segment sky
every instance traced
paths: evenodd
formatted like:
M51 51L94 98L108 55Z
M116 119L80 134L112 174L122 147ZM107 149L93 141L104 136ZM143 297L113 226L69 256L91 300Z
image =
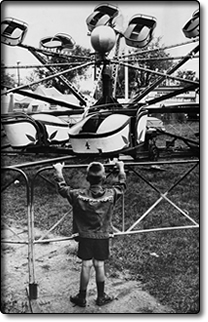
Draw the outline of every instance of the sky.
M53 36L57 33L61 32L69 34L75 40L76 44L80 45L86 48L92 49L90 38L87 34L88 31L86 23L86 19L93 11L98 4L105 3L109 3L118 6L124 17L124 29L132 16L136 14L143 14L153 16L157 19L157 25L154 32L154 37L162 37L161 44L168 46L183 43L190 40L183 34L182 29L186 23L191 17L194 11L200 7L198 1L104 1L57 1L3 1L1 4L2 16L1 20L7 17L12 17L28 23L28 30L23 42L23 44L38 47L40 39L49 36ZM17 60L22 65L40 64L38 60L26 49L2 45L2 57L6 66L17 65ZM178 47L167 51L173 56L179 56L188 54L198 43L193 43L188 45ZM183 65L181 69L194 70L197 76L199 75L199 59L196 58ZM26 76L33 71L30 69L21 69L21 80ZM9 69L9 73L16 74L15 70Z

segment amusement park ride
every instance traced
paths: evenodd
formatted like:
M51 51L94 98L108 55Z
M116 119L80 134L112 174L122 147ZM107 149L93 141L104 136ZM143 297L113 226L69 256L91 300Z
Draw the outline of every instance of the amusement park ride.
M1 25L2 29L1 39L2 43L11 46L17 46L28 51L39 60L43 67L48 69L51 75L32 83L11 88L6 83L2 85L2 97L8 96L12 93L17 93L34 99L43 101L67 108L63 111L55 110L40 112L15 112L12 108L1 116L2 127L9 143L9 147L1 147L3 153L31 153L35 156L42 152L47 156L56 153L56 158L13 166L3 167L4 171L14 171L23 177L26 185L28 221L28 241L2 241L28 245L29 285L29 299L37 299L37 285L34 272L34 244L72 239L74 236L52 239L45 239L45 235L35 241L34 234L34 190L36 177L45 170L52 170L52 167L46 167L38 170L30 181L21 168L66 160L76 161L65 166L69 168L84 168L86 160L119 158L124 160L129 169L159 194L159 198L126 230L124 226L124 206L122 217L122 230L116 229L113 236L125 235L162 230L193 228L200 227L197 222L171 200L166 195L194 170L199 163L199 136L194 127L194 132L191 137L176 133L173 126L167 131L166 126L161 120L151 116L178 113L186 114L190 113L199 114L199 104L192 102L173 104L166 103L169 99L190 91L197 91L200 83L171 75L199 52L199 44L165 72L160 72L148 69L139 65L140 54L149 53L148 48L144 50L152 40L155 27L157 22L155 18L147 15L136 14L130 19L127 28L123 31L123 19L120 10L115 6L108 4L101 4L96 7L86 21L94 52L87 57L75 57L85 63L78 62L77 66L71 67L72 50L75 44L71 36L61 33L40 40L40 49L22 43L28 28L26 23L13 18L8 18L2 21ZM116 98L116 89L118 82L118 74L120 66L150 73L156 75L155 80L124 104ZM134 169L135 166L154 165L169 164L176 165L194 163L173 185L163 192ZM162 200L166 201L190 221L191 225L183 226L149 228L143 230L136 227ZM79 100L80 104L73 104L59 98L43 96L26 88L52 79L58 79ZM65 74L93 65L95 72L94 86L90 97L86 97L66 78ZM190 39L188 43L199 42L199 10L196 10L183 28L184 36ZM167 79L177 80L186 85L154 98L146 99L149 94ZM51 64L52 57L58 57L68 59L70 68L62 70L59 64ZM120 54L122 37L126 46L138 49L132 54ZM94 103L94 97L95 89L101 81L102 87L102 96ZM78 115L80 120L73 125L65 120ZM46 233L51 231L65 218L66 214ZM113 163L107 161L105 165L109 169ZM137 58L137 64L133 64L132 56ZM1 189L6 189L13 180ZM109 57L114 48L113 58Z
M199 114L198 103L191 107L189 103L181 103L179 107L169 105L165 103L158 108L155 104L190 90L196 90L200 83L186 79L181 79L187 85L172 92L150 100L142 101L149 93L166 79L179 79L170 75L179 68L199 51L199 44L189 53L176 64L164 73L146 69L147 71L159 76L156 80L135 96L126 104L120 104L115 96L118 76L118 67L122 66L139 70L145 70L138 65L127 63L126 58L130 57L130 54L121 56L119 52L121 38L124 38L126 46L140 49L134 55L138 56L143 53L142 49L148 45L153 37L153 32L156 26L156 19L150 16L137 14L131 18L125 31L123 31L123 21L121 12L116 6L105 4L96 6L94 11L86 20L92 46L95 52L88 57L88 61L68 69L61 70L49 63L51 58L55 56L68 58L70 63L71 52L75 44L71 36L63 33L59 33L51 37L46 37L40 40L40 48L35 48L22 43L28 28L27 24L16 19L8 18L2 21L2 30L1 41L5 44L11 46L18 46L29 51L51 72L50 76L27 85L23 85L13 88L9 88L4 83L2 95L9 95L9 93L16 93L62 106L67 107L66 115L80 114L83 118L72 126L58 116L64 113L56 111L27 113L9 112L2 115L1 121L10 145L15 151L44 152L54 151L74 156L111 157L121 155L128 155L136 160L144 157L151 160L156 160L167 151L167 147L157 146L157 141L163 136L174 141L179 140L183 142L184 150L178 153L177 148L172 150L173 156L175 151L177 155L199 155L199 143L197 139L189 138L166 131L159 121L158 126L151 126L151 113L170 113L194 111ZM92 65L96 66L97 77L94 82L94 89L100 80L102 83L102 97L94 104L90 98L86 97L63 75L68 72ZM65 101L51 97L44 97L24 88L54 78L59 79L76 97L80 101L80 105L71 104ZM194 41L198 41L199 31L199 11L196 11L183 28L184 35ZM108 56L114 47L116 52L111 60ZM94 91L90 97L93 98Z

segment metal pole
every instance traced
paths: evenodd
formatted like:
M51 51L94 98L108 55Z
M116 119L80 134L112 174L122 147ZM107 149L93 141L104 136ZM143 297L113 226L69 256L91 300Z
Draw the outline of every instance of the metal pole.
M80 100L80 101L83 105L87 105L87 99L71 82L63 75L58 76L58 77L64 85L68 87L72 93L76 96L76 98ZM40 55L40 54L33 50L28 49L43 65L46 65L48 62L48 60ZM55 67L47 67L47 68L50 72L57 73L59 70ZM58 89L59 89L57 84L54 84L54 86Z
M6 243L11 244L21 244L26 245L29 243L26 241L21 240L23 241L20 240L8 240L5 239L1 240L1 244L2 243L8 244Z
M125 231L125 196L123 192L122 201L122 231Z
M125 65L124 69L125 71L125 100L127 103L128 99L128 95L129 85L128 70L128 65ZM125 58L127 59L125 59L128 64L128 57ZM128 50L129 49L125 48L125 51L128 52Z
M26 190L27 208L28 228L28 242L22 241L10 241L10 243L24 244L28 244L28 260L29 280L29 295L30 299L36 299L37 297L37 283L35 283L35 279L34 258L34 238L33 234L34 228L34 223L33 214L31 210L30 195L29 180L25 172L20 169L13 167L3 167L5 168L1 168L1 170L9 170L16 171L22 175L24 179L26 186Z
M13 92L20 94L24 96L26 96L39 100L43 100L41 101L47 102L51 104L60 105L71 109L76 110L75 113L83 113L84 110L81 106L70 103L64 100L65 99L60 99L53 97L46 96L35 93L34 92L22 89L15 88L14 87ZM73 112L74 111L70 110L70 114L73 114ZM9 90L12 88L8 87L4 86ZM67 111L63 111L66 113L67 113ZM28 114L30 114L29 112Z
M157 204L158 204L162 201L163 197L162 193L161 196L147 211L130 227L129 228L128 230L127 228L127 232L131 231L138 223L148 215L151 210L155 208Z
M140 162L124 162L126 167L127 166L147 166L160 165L187 164L192 163L199 164L199 159L194 159L196 160L184 160L164 161L153 161L155 162L150 161ZM25 163L12 166L9 166L5 168L3 167L0 169L13 169L13 167L18 168L28 167L32 166L43 165L49 163L53 163L66 161L75 158L72 156L63 156L65 157L61 157L50 159L39 161ZM85 168L89 165L87 164L73 164L69 165L65 165L65 168ZM109 163L108 164L104 164L105 167L112 167L113 165ZM51 167L47 167L47 169L54 169ZM44 168L42 171L45 170Z
M196 89L197 85L192 85L185 87L181 89L176 90L170 93L163 95L162 95L159 97L154 98L152 99L148 99L146 100L146 104L153 105L151 104L155 104L159 102L164 101L168 99L184 93L184 92L194 90Z
M197 45L192 51L188 53L186 57L185 57L172 67L170 68L166 71L166 75L162 76L157 79L151 84L143 91L134 97L131 101L132 105L134 103L136 103L146 96L147 94L157 86L164 80L166 76L171 74L181 67L181 66L189 60L191 56L196 54L199 50L199 45Z
M29 273L29 295L30 299L37 299L37 285L35 282L35 271L34 264L35 266L34 255L34 219L33 210L30 204L28 206L28 253Z
M38 161L31 162L20 164L15 165L15 168L24 168L32 166L38 166L52 163L61 162L72 159L74 157L70 156L63 156L65 157L61 157L50 159L49 159ZM8 166L8 168L12 169L13 168L12 166ZM76 165L73 166L76 167ZM2 169L4 169L3 167Z
M128 231L128 230L124 232L116 232L110 235L110 238L112 238L116 236L129 235L141 233L156 232L163 231L178 230L180 229L199 228L199 227L198 223L197 225L190 225L182 226L168 227L164 227L148 229L138 230Z
M44 240L45 237L52 231L64 220L66 216L72 213L72 210L69 211L63 215L64 216L60 218L48 231L37 240L38 241Z
M42 65L38 64L40 65L33 64L35 65L22 65L18 67L21 69L25 69L42 68L49 67L68 66L69 64L72 65L78 65L82 63L82 62L69 62L67 63L54 63ZM171 57L166 57L148 58L142 58L141 57L140 62L153 61L161 61L174 60L178 60L184 58L184 56L175 56ZM17 69L17 67L16 65L13 65L9 66L1 66L1 69ZM194 55L196 56L190 56L191 59L198 59L199 57L199 55ZM138 59L129 59L129 62L138 62ZM93 77L92 75L92 80L94 81ZM122 61L122 59L119 60ZM122 57L121 55L120 57Z
M84 68L93 64L93 62L88 62L90 63L87 63L71 68L65 70L46 77L42 79L35 81L25 85L18 86L17 88L13 88L9 90L2 93L1 94L1 95L5 95L16 90L26 88L33 85L38 84L42 82L50 80L56 77L58 77L72 71L79 69Z
M20 86L20 71L19 67L20 61L17 61L17 81L18 79L17 85Z
M182 46L196 42L200 41L199 40L199 38L195 38L197 39L192 39L192 40L177 44L168 46L162 48L163 50L170 49ZM147 50L142 51L140 50L131 54L128 55L129 59L132 56L148 54L154 52L158 52L158 48L153 49Z
M168 78L180 81L180 82L184 82L197 86L199 86L199 83L191 80L189 79L185 79L178 77L169 75L168 73L164 73L156 71L146 68L139 66L134 66L130 64L122 62L119 62L119 64L123 66L133 68L131 69L139 70L151 73L162 77L160 78L164 78L162 79Z
M87 56L83 56L67 54L62 54L59 52L54 52L49 49L43 49L35 47L28 45L22 44L22 43L17 46L30 50L33 50L37 52L39 52L43 54L48 55L50 52L50 56L53 56L63 58L71 58L69 59L73 58L80 59L89 60L89 57Z
M199 226L194 219L193 219L184 211L180 208L165 195L163 196L166 201L167 201L181 213L193 223L197 226Z

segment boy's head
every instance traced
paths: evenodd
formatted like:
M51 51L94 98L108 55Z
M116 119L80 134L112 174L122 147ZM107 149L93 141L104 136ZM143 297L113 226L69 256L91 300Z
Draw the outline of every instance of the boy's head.
M93 162L89 164L87 168L87 180L91 185L94 184L101 184L103 180L104 180L106 176L105 175L105 169L103 165L99 162Z

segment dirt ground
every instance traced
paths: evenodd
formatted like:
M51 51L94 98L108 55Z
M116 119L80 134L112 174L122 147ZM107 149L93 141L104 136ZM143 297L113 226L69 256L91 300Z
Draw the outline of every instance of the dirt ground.
M84 309L73 305L69 300L70 295L75 295L78 291L81 262L76 256L77 243L73 240L61 242L55 242L48 244L35 244L35 281L38 285L38 298L29 303L26 290L28 289L29 280L28 265L28 245L2 244L1 278L2 282L1 289L3 302L8 304L6 313L48 313L93 314L98 313L102 314L109 313L174 313L171 309L162 305L154 298L149 294L143 290L143 286L140 282L132 280L130 275L126 272L120 273L119 277L113 278L106 272L106 292L115 297L114 301L103 307L98 307L95 303L96 295L95 274L92 268L90 282L88 287L87 300L87 305ZM24 240L27 240L27 227L12 226L13 231ZM8 228L1 231L2 238L13 240L18 240ZM35 236L40 237L44 232L35 228ZM55 237L51 234L48 234L49 238Z

